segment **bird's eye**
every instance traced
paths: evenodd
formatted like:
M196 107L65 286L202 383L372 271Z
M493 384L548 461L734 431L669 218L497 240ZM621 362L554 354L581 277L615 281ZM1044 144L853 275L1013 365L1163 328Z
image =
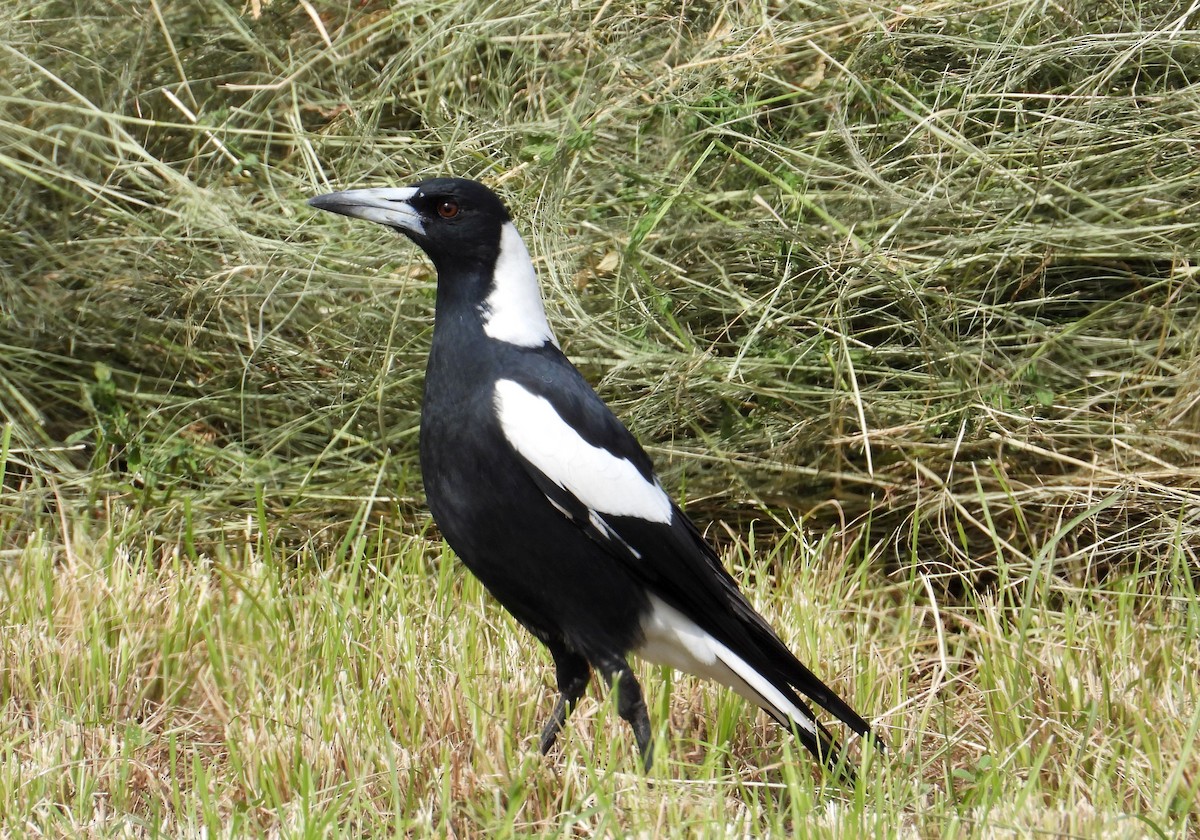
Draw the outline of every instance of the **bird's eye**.
M437 203L437 212L439 216L445 219L453 219L460 213L460 207L458 202L452 199L443 199Z

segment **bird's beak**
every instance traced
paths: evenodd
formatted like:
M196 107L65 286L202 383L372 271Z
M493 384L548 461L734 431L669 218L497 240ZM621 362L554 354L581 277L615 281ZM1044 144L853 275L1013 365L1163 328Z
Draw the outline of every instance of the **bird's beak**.
M308 200L309 205L319 209L355 218L359 218L389 226L407 234L424 235L424 226L420 215L409 202L419 191L414 187L378 188L343 191L316 196Z

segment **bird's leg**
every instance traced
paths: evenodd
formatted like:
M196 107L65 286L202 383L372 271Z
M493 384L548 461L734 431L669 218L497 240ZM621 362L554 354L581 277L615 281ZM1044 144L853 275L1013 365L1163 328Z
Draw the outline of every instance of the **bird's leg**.
M615 689L618 712L623 719L628 722L633 730L645 771L649 772L653 759L653 747L652 732L647 708L640 685L628 663L623 658L615 656L597 664L605 677Z
M590 666L585 658L557 645L551 645L550 650L555 663L558 689L560 693L550 717L542 731L539 744L541 753L546 754L552 747L567 718L586 689L590 676Z

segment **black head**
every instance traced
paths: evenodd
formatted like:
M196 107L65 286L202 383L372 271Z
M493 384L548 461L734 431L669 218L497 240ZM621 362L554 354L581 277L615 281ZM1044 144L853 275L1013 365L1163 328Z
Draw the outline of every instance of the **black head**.
M557 343L545 316L534 268L528 251L499 198L484 185L468 179L442 178L426 180L410 187L355 190L328 194L310 199L309 204L320 209L383 224L409 237L428 254L438 271L437 320L444 311L457 313L458 323L476 322L488 338L535 349Z
M497 255L503 225L510 221L510 216L499 198L483 184L473 180L456 178L434 178L409 187L363 189L331 193L311 198L308 204L323 210L376 222L395 229L412 240L426 252L440 272L445 268L485 265Z

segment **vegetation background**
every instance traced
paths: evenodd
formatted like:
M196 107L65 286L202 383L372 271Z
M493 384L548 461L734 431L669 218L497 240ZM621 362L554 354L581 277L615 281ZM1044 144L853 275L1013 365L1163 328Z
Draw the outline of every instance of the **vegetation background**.
M1200 408L1200 4L1185 2L588 2L87 2L12 0L0 5L0 466L0 836L672 835L1200 837ZM417 250L383 230L310 212L303 199L330 188L409 183L437 173L483 178L506 198L532 248L563 345L654 454L669 487L723 547L726 561L802 657L880 727L893 752L869 755L856 788L825 781L777 729L728 693L665 674L647 674L661 745L653 774L639 775L630 738L596 686L558 752L542 760L532 737L554 698L549 663L442 547L423 510L414 444L434 278Z

